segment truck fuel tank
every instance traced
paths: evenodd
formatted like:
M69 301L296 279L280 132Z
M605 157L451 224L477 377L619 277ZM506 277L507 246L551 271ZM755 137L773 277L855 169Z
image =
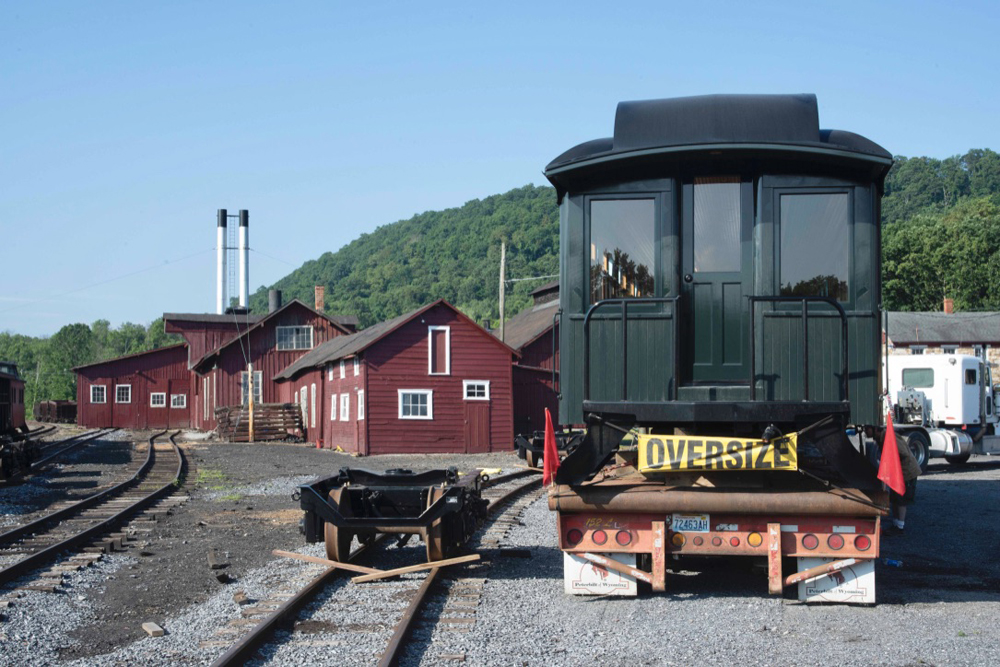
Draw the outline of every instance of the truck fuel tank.
M972 438L965 431L948 429L929 428L927 430L930 437L930 449L932 454L939 456L961 456L972 452L973 446Z

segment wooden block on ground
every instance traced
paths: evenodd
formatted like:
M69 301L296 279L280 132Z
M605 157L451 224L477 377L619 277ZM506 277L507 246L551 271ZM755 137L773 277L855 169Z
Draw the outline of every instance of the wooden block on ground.
M438 623L449 624L473 624L477 621L475 618L465 617L442 617L438 619Z
M166 633L163 628L157 624L153 622L146 622L142 624L142 629L151 637L158 637L162 636Z
M441 660L454 661L464 662L466 659L466 653L461 653L459 654L442 654L437 657Z

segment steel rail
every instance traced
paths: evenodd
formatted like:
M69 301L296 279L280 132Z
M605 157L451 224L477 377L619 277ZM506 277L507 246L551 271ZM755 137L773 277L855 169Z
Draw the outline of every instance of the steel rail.
M408 637L426 599L433 583L439 574L440 568L433 568L429 572L395 629L385 651L379 661L379 667L394 667L398 664ZM534 471L525 471L536 475L536 478L507 491L497 498L491 500L486 510L491 514L514 497L526 492L536 485L540 485L542 479L537 477L538 473ZM499 483L510 481L512 477L523 475L516 473L501 479Z
M30 469L30 474L34 474L38 472L45 466L65 454L115 431L119 429L103 429L96 432L88 433L75 436L59 443L54 443L47 448L48 450L76 439L76 441L49 455L31 464Z
M296 614L341 573L337 568L330 568L317 576L297 593L259 623L212 663L212 667L231 667L244 664L251 659L259 648L263 646L277 628L290 617ZM440 568L434 568L429 573L404 616L415 617ZM383 659L388 655L397 655L410 629L411 622L403 629L397 626ZM353 563L390 537L389 533L381 533L371 543L362 545L350 554L347 561ZM488 488L529 475L539 475L535 470L520 470L508 475L490 479L482 484L482 488ZM490 511L500 504L493 500L486 511ZM529 487L534 480L522 486ZM501 497L505 499L510 495L505 494Z
M144 509L174 489L177 482L184 476L185 459L175 440L180 431L176 431L170 438L170 442L178 459L177 467L173 479L110 517L68 538L28 556L0 571L0 584L5 584L42 565L62 552L88 542L94 537L108 531L119 522L138 511ZM0 535L0 542L7 543L38 531L43 525L98 505L103 501L142 483L155 462L155 439L164 435L165 431L149 437L149 449L144 463L132 478L113 487L24 526Z
M212 663L212 667L227 667L244 664L252 658L254 654L271 636L281 623L296 614L334 579L341 572L336 568L328 568L311 581L297 593L259 623ZM370 543L362 545L350 554L347 560L353 563L374 547L387 539L391 535L383 533Z

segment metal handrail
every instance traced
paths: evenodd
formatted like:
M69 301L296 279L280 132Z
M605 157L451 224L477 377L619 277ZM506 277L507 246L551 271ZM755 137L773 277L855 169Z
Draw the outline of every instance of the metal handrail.
M557 347L557 329L562 312L560 308L553 314L552 335L552 352L551 356L552 374L552 388L558 399L561 399L560 387L558 385L559 380L558 375L558 369L556 361Z
M849 401L848 324L846 312L839 302L830 297L816 296L748 296L750 304L750 401L756 401L756 360L755 349L756 333L755 304L759 302L801 302L802 309L803 373L804 400L809 401L808 344L808 302L821 302L834 307L841 321L842 337L842 375L841 386L844 401Z
M681 296L676 295L671 297L643 297L608 299L599 301L591 305L586 312L583 323L584 333L584 400L590 400L590 333L589 326L592 317L597 310L603 307L617 304L621 306L622 332L622 401L627 400L628 388L627 354L628 350L627 338L628 324L628 304L649 304L672 303L673 307L671 314L674 322L674 332L672 344L674 381L671 390L671 400L677 400L677 393L679 366L678 353L679 327L679 319L677 311L677 304Z

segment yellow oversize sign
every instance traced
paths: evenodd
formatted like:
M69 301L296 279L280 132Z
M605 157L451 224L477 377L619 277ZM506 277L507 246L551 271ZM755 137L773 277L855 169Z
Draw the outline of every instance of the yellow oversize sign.
M797 434L793 433L767 442L755 439L721 438L688 436L639 435L639 471L643 473L698 470L797 470Z

